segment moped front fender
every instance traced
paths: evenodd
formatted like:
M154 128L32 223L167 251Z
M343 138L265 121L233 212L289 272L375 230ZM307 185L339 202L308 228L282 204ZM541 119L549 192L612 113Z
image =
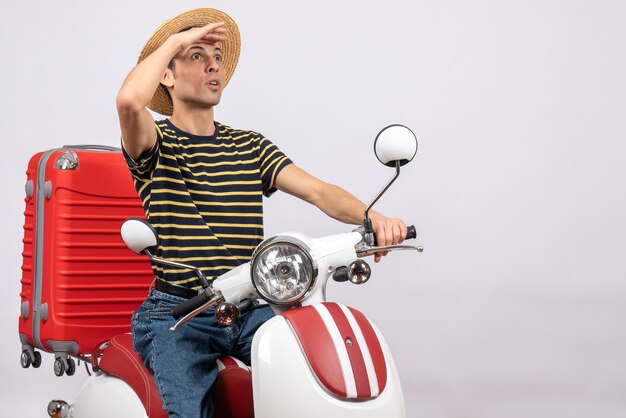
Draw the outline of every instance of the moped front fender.
M255 418L287 417L314 418L324 417L343 418L405 418L405 411L402 390L396 367L387 344L378 330L370 323L380 344L386 369L386 382L379 395L369 398L365 397L348 399L338 395L327 388L313 369L311 360L307 356L301 340L297 337L292 324L282 315L278 315L267 322L258 330L254 338L252 348L252 375ZM332 357L333 353L323 352L320 355ZM299 309L315 309L314 306ZM303 318L306 329L307 318ZM316 315L312 310L310 315ZM336 370L332 373L342 373ZM356 340L349 343L355 344Z

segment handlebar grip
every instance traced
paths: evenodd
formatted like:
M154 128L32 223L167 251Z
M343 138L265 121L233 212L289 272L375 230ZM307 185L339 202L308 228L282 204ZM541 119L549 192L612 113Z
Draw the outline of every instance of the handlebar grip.
M415 239L417 236L416 229L414 225L411 225L407 226L407 233L405 239ZM373 233L374 241L375 245L378 245L377 236L376 238L376 233Z
M178 319L186 315L210 300L210 297L204 292L203 292L195 296L180 304L172 309L172 314L175 319Z
M349 269L344 266L340 266L342 267L338 267L332 277L336 282L344 282L349 280L349 274L348 276Z

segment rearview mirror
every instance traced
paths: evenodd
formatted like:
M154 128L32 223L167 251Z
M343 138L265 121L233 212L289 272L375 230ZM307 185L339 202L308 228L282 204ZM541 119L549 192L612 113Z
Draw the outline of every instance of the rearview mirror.
M395 167L398 161L401 167L412 160L416 153L418 145L417 139L414 133L406 126L398 124L394 124L386 127L380 131L375 140L374 147L375 153L379 161L386 166Z
M120 232L122 239L127 247L137 254L144 254L145 250L156 245L157 245L157 234L153 227L145 220L137 218L130 218L123 222Z

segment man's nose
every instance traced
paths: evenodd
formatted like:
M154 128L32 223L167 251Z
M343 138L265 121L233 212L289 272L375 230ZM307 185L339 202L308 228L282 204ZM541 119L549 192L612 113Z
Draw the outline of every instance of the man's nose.
M219 65L218 61L213 58L211 58L208 64L207 68L207 72L218 72L219 70Z

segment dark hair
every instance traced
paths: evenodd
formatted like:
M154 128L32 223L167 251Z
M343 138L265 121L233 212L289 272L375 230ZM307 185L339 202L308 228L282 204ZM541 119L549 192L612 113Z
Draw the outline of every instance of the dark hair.
M167 67L169 69L174 73L175 69L175 58L172 58L168 64ZM160 84L160 86L167 95L169 98L171 102L172 100L171 96L166 86L162 84ZM181 29L178 33L184 32L193 28L197 26L191 26Z
M167 67L169 69L174 73L175 69L175 58L172 58L168 64ZM172 101L171 95L170 94L166 86L162 84L160 84L160 88L164 91L171 101Z
M168 62L167 68L173 71L175 70L175 58L172 58L169 63Z

